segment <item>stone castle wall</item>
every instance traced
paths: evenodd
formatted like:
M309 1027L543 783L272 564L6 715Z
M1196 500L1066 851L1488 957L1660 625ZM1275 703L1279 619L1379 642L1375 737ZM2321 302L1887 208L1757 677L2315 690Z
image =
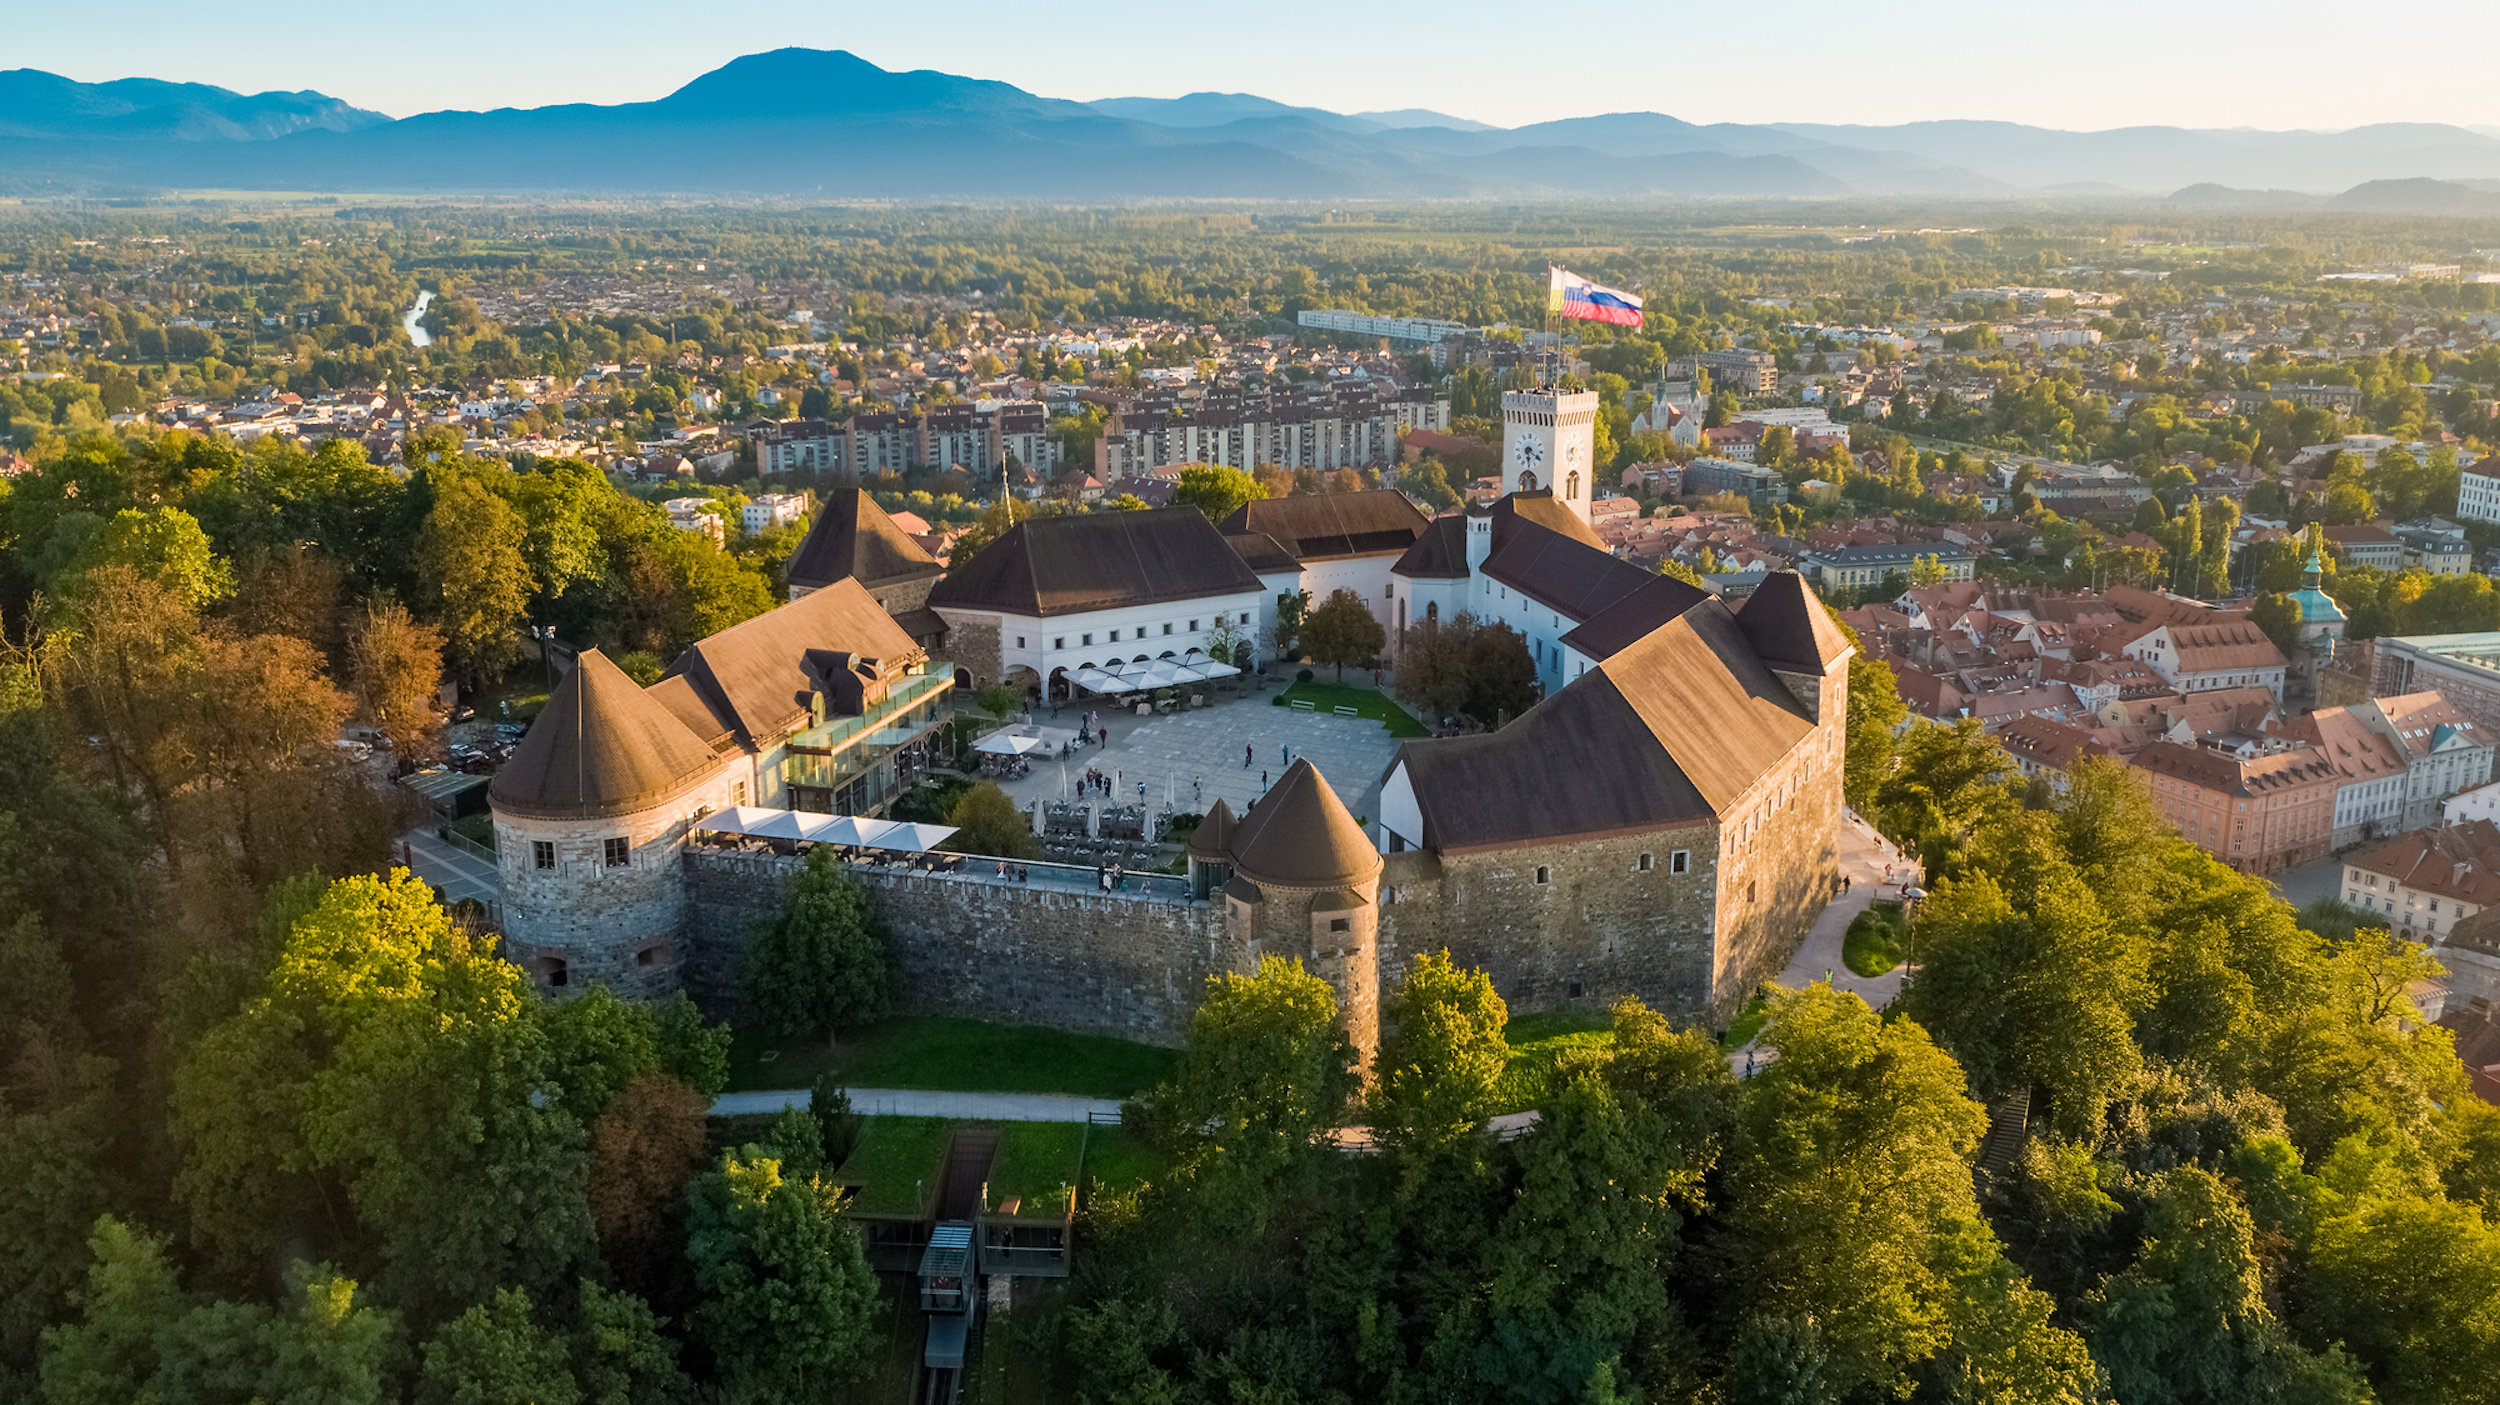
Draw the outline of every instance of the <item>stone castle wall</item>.
M505 955L546 986L560 970L565 989L601 984L635 995L662 995L678 986L683 955L678 939L686 918L679 860L696 814L730 804L745 757L736 756L664 804L631 815L589 820L542 820L498 812L494 815ZM605 847L610 838L626 838L630 845L627 864L609 865ZM537 868L539 843L552 845L553 867Z
M853 870L873 895L903 970L903 998L910 1010L1106 1034L1155 1044L1177 1045L1209 975L1250 968L1226 933L1218 905L1023 887L980 879ZM736 1010L747 941L756 927L778 916L802 863L798 859L692 850L684 857L688 915L687 989L716 1017Z
M1513 1011L1605 1007L1621 996L1633 995L1674 1018L1699 1021L1712 1015L1715 827L1705 824L1684 829L1439 856L1437 880L1422 862L1393 857L1382 879L1381 983L1389 988L1412 956L1446 948L1458 963L1484 969ZM1687 873L1673 873L1673 853L1688 853Z

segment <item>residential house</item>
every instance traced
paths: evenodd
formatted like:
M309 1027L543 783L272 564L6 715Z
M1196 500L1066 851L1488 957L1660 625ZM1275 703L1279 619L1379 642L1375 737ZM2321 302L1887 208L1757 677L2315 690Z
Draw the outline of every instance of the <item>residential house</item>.
M2353 708L2405 755L2409 770L2403 828L2415 828L2438 823L2442 802L2450 796L2483 784L2492 778L2494 739L2435 690L2371 699Z
M2243 617L2214 614L2213 622L2157 624L2123 646L2123 655L2141 661L2182 693L2253 686L2267 688L2279 702L2289 661L2255 623Z
M2436 938L2453 930L2459 921L2500 902L2500 827L2483 819L2459 825L2413 830L2347 857L2344 866L2344 902L2386 918L2390 927L2415 939Z

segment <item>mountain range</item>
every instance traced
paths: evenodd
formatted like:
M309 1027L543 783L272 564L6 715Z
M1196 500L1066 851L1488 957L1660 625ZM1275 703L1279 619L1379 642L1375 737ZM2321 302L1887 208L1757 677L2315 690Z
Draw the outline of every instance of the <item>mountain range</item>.
M1598 115L1503 129L1423 109L1344 114L1237 93L1077 102L1043 97L1006 83L928 71L890 72L847 52L789 48L737 58L653 102L432 112L395 120L315 92L242 94L211 86L132 79L89 85L30 69L0 73L0 194L98 193L207 188L422 193L622 193L819 198L1257 199L1492 198L2157 197L2240 208L2317 206L2465 214L2488 213L2496 198L2463 182L2500 182L2500 134L2450 125L2385 123L2333 133L2138 127L2086 133L1987 120L1865 125L1691 123L1652 111Z

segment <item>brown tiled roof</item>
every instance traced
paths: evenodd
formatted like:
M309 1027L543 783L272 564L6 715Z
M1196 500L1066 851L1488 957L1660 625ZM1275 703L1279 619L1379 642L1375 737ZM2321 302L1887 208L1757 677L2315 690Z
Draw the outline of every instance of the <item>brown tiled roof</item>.
M1306 889L1341 888L1376 878L1381 868L1381 856L1320 773L1305 757L1295 761L1234 829L1231 845L1237 875L1260 885Z
M2404 757L2393 742L2369 726L2365 720L2347 707L2321 709L2284 723L2284 734L2309 742L2332 760L2348 782L2403 774L2408 768Z
M1491 507L1493 545L1497 552L1513 526L1519 523L1532 523L1601 551L1606 550L1605 544L1588 524L1569 508L1553 497L1551 489L1532 492L1515 492L1498 499Z
M2254 623L2243 618L2217 623L2171 624L2170 633L2180 671L2200 673L2228 670L2283 668L2287 663L2279 648Z
M1226 800L1218 798L1205 814L1186 845L1188 853L1202 860L1229 862L1231 857L1231 843L1238 824Z
M2080 760L2090 756L2116 756L2118 752L2107 742L2088 731L2044 718L2027 715L2008 720L1994 735L2008 753L2036 764L2062 771L2069 770Z
M1468 575L1465 541L1467 518L1464 513L1453 513L1432 519L1428 527L1392 568L1394 573L1412 578L1460 579Z
M1261 582L1201 513L1187 507L1032 518L1018 523L938 583L928 600L931 607L959 607L1035 617L1259 591Z
M1248 532L1266 534L1298 561L1406 551L1426 529L1430 521L1402 494L1385 488L1346 493L1305 494L1248 501L1221 525L1227 536Z
M661 702L643 690L595 648L582 652L489 788L494 808L521 816L552 819L607 817L648 808L707 776L717 763L715 751Z
M863 489L832 491L788 564L785 577L792 586L818 590L848 576L871 588L939 573L939 563L891 519Z
M1301 563L1274 539L1262 533L1227 531L1224 540L1252 571L1262 574L1299 572Z
M2390 878L2402 886L2488 908L2500 903L2500 828L2488 820L2472 820L2462 824L2413 830L2345 858L2347 866Z
M1819 673L1852 647L1799 573L1784 571L1771 573L1741 605L1736 618L1764 662Z
M1711 593L1673 577L1655 576L1561 637L1563 643L1593 659L1602 660L1648 634L1661 625L1712 597Z
M837 693L845 686L840 675L877 674L892 677L926 654L855 578L846 578L698 642L672 663L669 674L686 680L686 687L722 729L735 733L743 746L755 751L802 723L809 713L811 695L820 689Z
M1423 817L1422 843L1442 852L1712 821L1727 812L1764 773L1814 732L1792 696L1762 663L1723 602L1704 601L1616 653L1494 734L1406 743L1393 764L1405 767Z
M1577 517L1548 498L1529 499L1533 513L1504 515L1497 509L1492 530L1492 549L1483 566L1483 574L1576 621L1584 623L1657 578L1654 573L1612 556ZM1550 528L1543 519L1558 515L1580 529L1575 533Z
M2319 749L2307 748L2241 759L2215 749L2163 740L2149 744L2135 755L2134 765L2238 798L2263 796L2306 785L2340 781L2340 775L2333 761Z

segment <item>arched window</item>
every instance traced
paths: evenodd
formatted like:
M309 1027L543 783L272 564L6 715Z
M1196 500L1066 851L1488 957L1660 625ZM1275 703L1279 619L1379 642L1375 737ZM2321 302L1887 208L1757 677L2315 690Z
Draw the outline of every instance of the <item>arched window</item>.
M1539 483L1533 471L1524 471L1519 475L1518 484L1518 490L1523 493L1536 491Z
M1576 470L1567 475L1566 500L1576 501L1580 483L1580 474Z
M1430 621L1437 621L1438 615L1437 602L1428 602L1425 620Z

